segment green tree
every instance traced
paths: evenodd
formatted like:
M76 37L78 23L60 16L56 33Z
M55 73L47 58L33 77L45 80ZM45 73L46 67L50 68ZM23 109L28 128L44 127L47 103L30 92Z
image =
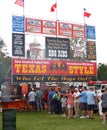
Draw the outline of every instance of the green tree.
M99 63L98 68L98 80L107 80L107 65Z
M6 45L3 40L3 39L0 38L0 86L4 81L5 83L5 80L10 73L11 59L11 57L7 56L7 52L4 51L4 49L6 46Z

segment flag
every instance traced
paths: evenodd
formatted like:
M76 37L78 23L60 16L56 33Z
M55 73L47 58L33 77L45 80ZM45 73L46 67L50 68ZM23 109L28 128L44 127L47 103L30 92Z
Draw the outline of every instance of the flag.
M54 3L51 7L51 12L54 12L56 10L57 6L56 2L55 5Z
M91 13L87 12L85 8L84 9L84 17L90 17Z
M24 0L16 0L15 3L16 4L19 6L25 7L24 6Z

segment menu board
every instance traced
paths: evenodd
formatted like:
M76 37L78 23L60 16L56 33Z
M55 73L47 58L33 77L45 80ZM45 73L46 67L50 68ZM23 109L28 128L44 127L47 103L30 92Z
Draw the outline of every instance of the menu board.
M70 57L70 52L69 54L70 50L70 40L66 38L60 38L50 37L46 37L45 43L46 49L45 57L46 56L48 58L58 58L69 59Z
M25 35L24 34L14 33L12 35L12 56L25 56Z

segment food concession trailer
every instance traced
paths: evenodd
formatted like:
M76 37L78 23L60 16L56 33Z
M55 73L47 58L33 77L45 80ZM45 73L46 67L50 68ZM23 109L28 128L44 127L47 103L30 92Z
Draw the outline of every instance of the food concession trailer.
M8 109L12 108L18 110L27 110L28 108L27 93L28 95L28 85L25 83L21 84L15 83L5 82L7 83L3 83L1 86L1 95L2 109Z

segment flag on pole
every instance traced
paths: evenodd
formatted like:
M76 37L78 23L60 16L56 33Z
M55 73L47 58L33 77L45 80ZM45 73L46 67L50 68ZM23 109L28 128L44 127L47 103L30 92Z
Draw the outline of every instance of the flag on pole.
M90 17L91 13L87 12L85 8L84 9L84 17Z
M55 11L57 8L57 3L56 3L52 5L51 8L51 12L55 12Z
M15 3L16 4L19 6L25 7L24 6L24 0L16 0Z

